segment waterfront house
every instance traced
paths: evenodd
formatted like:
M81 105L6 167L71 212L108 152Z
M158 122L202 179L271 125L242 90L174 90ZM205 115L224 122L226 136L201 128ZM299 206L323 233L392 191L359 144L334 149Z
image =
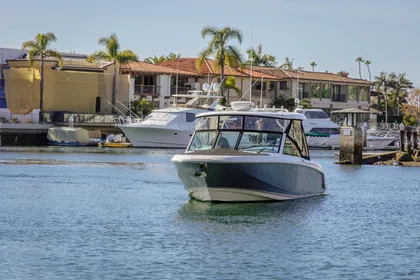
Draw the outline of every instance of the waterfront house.
M257 72L252 76L252 82L250 82L250 70L245 68L241 69L235 69L225 65L225 77L231 77L235 78L236 87L239 89L239 94L231 89L227 89L225 93L229 98L230 102L235 101L240 99L243 94L248 101L250 96L250 86L252 85L251 93L252 95L252 100L258 105L266 104L271 106L277 93L277 84L280 80L280 78L265 73ZM182 87L187 86L195 83L197 88L205 83L211 83L215 78L220 81L221 69L213 59L205 59L199 69L197 66L197 62L198 58L180 58L174 60L163 62L158 65L162 66L190 72L198 74L200 76L194 79L184 80L180 79L178 84Z
M130 101L134 101L140 98L144 98L152 102L154 108L164 108L169 106L171 94L178 93L185 93L189 90L199 89L201 85L197 83L197 79L200 75L196 73L180 70L176 70L171 68L144 62L127 62L120 65L120 73L123 75L128 75L130 79L129 98ZM178 78L179 83L177 88L176 78Z
M328 113L332 111L347 108L356 108L368 110L370 102L370 89L373 83L365 80L346 77L337 74L325 72L316 72L287 70L273 67L264 67L258 66L253 68L254 72L259 72L268 74L276 77L280 79L277 90L278 93L291 97L301 99L306 98L310 99L313 108L318 108L322 109Z

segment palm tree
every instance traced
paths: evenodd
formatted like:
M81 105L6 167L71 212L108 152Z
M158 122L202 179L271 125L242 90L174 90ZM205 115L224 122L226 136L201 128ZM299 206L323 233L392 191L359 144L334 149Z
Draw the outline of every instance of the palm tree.
M221 90L222 96L224 93L224 69L225 65L227 65L234 68L238 66L242 63L242 60L240 52L236 47L228 44L229 40L236 39L241 45L243 36L241 31L238 29L230 27L216 28L218 27L204 27L202 30L202 37L211 36L211 40L209 41L207 46L199 55L197 63L197 67L201 68L202 63L210 56L213 56L216 62L217 66L221 68L221 78L222 82L221 86ZM229 96L228 94L227 99L229 105Z
M146 58L144 61L145 62L151 63L153 64L157 64L167 61L166 57L165 56L161 56L159 57L155 55L156 56Z
M98 39L98 44L105 47L105 51L98 51L92 54L88 57L88 61L95 61L102 60L106 61L113 62L114 67L113 72L113 78L112 99L112 103L115 107L116 101L116 66L117 62L122 63L132 61L138 61L137 55L132 51L127 49L120 51L120 45L117 37L115 33L113 33L108 37L102 37Z
M250 65L252 61L252 65L259 66L263 66L274 67L276 64L276 60L275 56L267 54L263 54L262 49L262 44L259 44L256 51L253 47L247 50L248 57L248 60L246 64Z
M368 66L372 63L371 62L370 60L366 60L365 63L365 64L367 67L367 68L369 75L369 81L371 81L371 75L370 66Z
M44 61L46 57L58 59L60 66L62 65L62 58L60 54L56 51L49 48L51 44L57 40L54 33L49 32L44 34L38 33L34 40L28 41L22 43L22 50L28 50L28 59L32 67L33 66L35 59L40 59L41 63L40 74L40 110L39 121L42 122L44 121L43 115L44 103Z
M236 92L239 97L242 97L242 93L240 89L236 86L236 81L234 77L230 76L228 76L224 84L225 87L228 91L228 96L229 94L229 90L232 89Z
M287 57L286 56L285 61L281 66L280 64L280 68L289 70L293 70L293 63L294 59L289 59L291 58Z
M345 71L344 71L337 72L337 75L339 75L343 77L348 77L349 73Z
M274 105L277 107L283 107L288 110L291 111L294 109L295 105L295 99L292 97L287 96L282 94L280 94L274 101Z
M168 56L165 57L166 61L175 60L181 58L181 54L176 54L171 52Z
M404 73L396 75L392 72L389 76L390 82L390 86L391 86L393 90L394 100L394 105L396 105L397 109L397 115L401 114L400 113L400 105L402 105L403 104L408 93L407 90L413 88L413 83L409 80L406 77L406 73Z
M362 79L361 70L361 63L364 62L363 58L361 57L359 57L354 61L358 62L359 68L359 73L360 79Z
M316 66L317 66L316 62L313 62L310 64L312 68L313 73Z
M388 98L387 93L388 95L388 90L392 85L393 82L392 77L396 74L392 73L388 75L386 72L381 72L379 75L374 77L375 81L374 80L375 87L377 91L381 91L384 93L385 97L385 122L388 123Z

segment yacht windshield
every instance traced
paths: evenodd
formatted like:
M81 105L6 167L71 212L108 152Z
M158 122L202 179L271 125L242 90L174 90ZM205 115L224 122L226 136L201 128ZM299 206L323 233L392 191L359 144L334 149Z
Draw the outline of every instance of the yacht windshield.
M222 115L220 116L214 116L197 118L196 127L196 131L188 149L190 151L218 149L220 148L243 151L266 152L279 153L282 135L290 123L290 120L280 119L267 117L251 116L236 116Z
M149 123L148 122L154 123L157 122L163 122L167 123L172 121L177 118L178 115L176 114L160 112L153 112L145 118L143 122Z

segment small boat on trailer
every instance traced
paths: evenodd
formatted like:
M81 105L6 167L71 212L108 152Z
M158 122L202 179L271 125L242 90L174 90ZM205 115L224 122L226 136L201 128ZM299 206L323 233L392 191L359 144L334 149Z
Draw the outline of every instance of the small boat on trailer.
M252 110L253 104L238 103L232 102L232 110L207 113L202 113L197 116L195 131L185 152L174 156L172 160L178 171L178 175L190 197L200 201L229 202L286 200L302 198L324 194L326 190L323 168L318 164L311 161L302 124L306 116L296 113L256 110Z

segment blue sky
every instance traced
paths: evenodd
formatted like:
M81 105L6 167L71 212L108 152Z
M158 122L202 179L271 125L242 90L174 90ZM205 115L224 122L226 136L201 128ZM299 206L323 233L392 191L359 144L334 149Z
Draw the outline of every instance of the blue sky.
M242 0L214 0L210 1L192 0L126 0L122 1L94 0L74 0L70 1L58 0L23 0L19 1L1 1L0 10L2 26L0 33L0 47L19 48L23 41L32 39L38 32L54 32L59 40L52 46L61 51L75 51L81 53L90 53L99 49L96 38L116 32L122 47L131 49L139 55L140 59L155 55L165 55L170 52L181 53L183 57L195 57L205 46L206 40L201 38L200 32L203 26L211 25L221 27L227 25L239 28L243 31L244 40L240 48L243 52L254 44L262 43L264 52L275 55L278 61L282 62L286 56L294 58L294 65L310 70L310 62L315 61L318 65L315 70L322 71L337 72L343 70L349 72L351 77L358 77L358 65L354 60L359 56L371 60L372 76L377 75L380 71L406 73L416 86L420 85L420 38L419 34L420 20L418 15L420 11L420 1L412 0L263 0L256 1ZM365 65L362 69L363 78L369 79Z

